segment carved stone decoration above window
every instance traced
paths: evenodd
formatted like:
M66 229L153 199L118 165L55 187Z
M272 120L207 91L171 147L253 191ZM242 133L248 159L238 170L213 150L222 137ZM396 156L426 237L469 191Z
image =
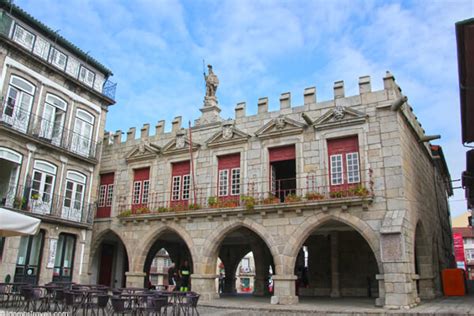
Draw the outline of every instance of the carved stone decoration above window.
M328 111L324 114L314 121L313 126L315 130L320 130L340 127L343 126L355 125L365 123L368 117L365 113L354 109L350 107L337 106L333 109Z
M263 139L285 136L294 135L302 133L306 125L284 116L280 116L267 123L255 133L258 138Z
M131 150L129 151L125 157L125 161L129 162L144 160L153 159L160 153L160 149L157 145L151 144L147 141L143 141L138 144Z
M182 153L189 152L190 143L186 135L187 135L186 131L183 129L177 132L175 138L169 142L163 147L161 152L165 155L178 154ZM198 150L200 146L201 145L193 142L192 146L192 151Z
M233 120L229 120L222 123L222 129L206 141L207 147L215 147L243 143L247 142L250 137L251 136L241 131L235 127L235 123Z
M180 131L179 131L176 136L176 141L175 145L176 149L181 149L185 147L186 143L185 136L184 132Z
M343 106L336 106L333 111L333 115L335 120L339 120L343 119L345 114Z

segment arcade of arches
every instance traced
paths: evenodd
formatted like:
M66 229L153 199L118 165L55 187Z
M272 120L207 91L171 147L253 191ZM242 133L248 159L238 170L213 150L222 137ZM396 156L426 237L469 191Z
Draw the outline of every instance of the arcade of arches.
M376 305L389 307L412 306L422 298L430 298L437 294L436 286L439 281L434 275L440 271L434 262L431 250L437 248L429 242L418 227L411 241L404 235L382 235L360 218L364 211L351 213L343 210L335 210L330 212L301 212L299 217L287 217L285 213L268 214L254 213L230 218L220 217L210 217L131 222L117 220L96 223L94 243L91 249L91 262L89 268L91 280L109 285L147 286L151 264L160 249L164 249L177 268L186 260L190 263L192 289L200 294L204 300L219 298L219 293L230 294L236 292L236 270L243 257L251 252L256 263L252 289L255 296L267 296L273 304L297 304L299 296L356 297L372 297ZM226 271L219 290L217 286L219 278L217 262L221 261ZM406 251L397 253L400 248Z

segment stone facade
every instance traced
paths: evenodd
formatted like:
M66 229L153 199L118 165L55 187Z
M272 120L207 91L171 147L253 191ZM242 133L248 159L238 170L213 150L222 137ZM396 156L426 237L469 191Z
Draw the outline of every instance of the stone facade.
M135 127L127 130L126 141L122 141L122 131L105 134L100 174L114 174L114 190L110 217L95 219L88 271L93 277L99 274L103 239L112 237L127 253L129 269L113 273L124 274L128 286L142 286L146 278L150 260L161 247L165 247L175 263L186 259L192 262L192 288L206 299L217 297L216 280L217 257L221 259L227 269L233 270L247 252L253 251L256 266L255 295L268 295L267 282L271 266L273 283L272 304L291 304L299 302L295 287L298 266L302 267L301 250L304 245L308 252L308 285L299 289L299 295L356 296L374 296L376 304L388 308L408 308L417 304L421 298L431 298L440 294L440 270L451 265L451 237L447 197L451 192L449 176L440 147L432 147L391 73L386 74L382 91L372 91L369 76L359 78L359 95L345 97L343 81L334 83L334 100L317 102L315 87L304 89L304 105L292 107L290 92L280 95L280 111L268 112L268 98L258 99L258 114L247 116L245 103L236 104L234 120L222 120L218 104L202 107L202 115L189 130L181 127L181 117L174 118L170 132L164 132L165 121L159 121L154 135L150 135L150 124L144 124L137 139ZM332 141L348 138L357 139L357 186L352 185L341 191L337 190L329 153ZM271 149L290 145L294 150L294 176L290 199L286 193L274 198L275 189ZM238 153L240 161L239 187L237 199L230 203L216 203L221 191L220 157ZM174 202L174 165L189 160L191 167L186 203L177 208ZM146 194L135 182L137 171L149 167ZM231 290L235 279L226 275L226 286ZM136 202L146 195L146 201Z
M0 207L14 210L41 219L40 234L35 237L9 237L1 240L3 252L0 256L0 280L22 281L43 284L56 280L80 282L88 282L87 270L97 189L99 155L98 146L104 132L107 109L115 101L103 91L104 82L111 73L92 58L88 59L82 51L56 34L56 40L51 40L53 31L11 3L1 2L0 8L0 85L2 100L0 107ZM66 236L72 240L66 243Z

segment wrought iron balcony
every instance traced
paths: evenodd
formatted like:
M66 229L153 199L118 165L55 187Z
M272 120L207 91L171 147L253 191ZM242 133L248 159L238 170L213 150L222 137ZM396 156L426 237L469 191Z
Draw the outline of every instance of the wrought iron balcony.
M64 196L53 194L47 191L39 192L31 189L31 187L13 186L9 186L7 190L2 191L0 197L0 205L11 209L31 213L33 216L48 220L56 220L65 221L71 223L84 224L88 226L92 225L93 216L96 206L94 203L84 203L84 196L80 200L73 196Z
M326 185L322 186L316 184L326 181L328 175L311 176L300 178L284 179L272 181L263 181L259 182L247 180L242 181L238 186L238 190L234 190L235 195L217 196L218 188L214 186L203 184L197 184L195 190L190 189L185 192L181 192L181 196L189 197L185 200L172 200L177 196L170 191L158 192L149 192L141 203L132 203L134 196L118 196L115 206L119 217L127 217L132 216L173 212L181 212L211 209L243 208L249 211L259 208L297 204L305 205L347 199L370 200L373 196L372 170L366 170L365 177L369 180L362 182L339 185Z
M0 106L0 125L13 131L28 135L34 138L44 144L65 150L80 157L93 160L97 160L98 144L87 137L65 127L64 118L62 120L52 121L46 118L21 109L19 105L11 105L3 102Z

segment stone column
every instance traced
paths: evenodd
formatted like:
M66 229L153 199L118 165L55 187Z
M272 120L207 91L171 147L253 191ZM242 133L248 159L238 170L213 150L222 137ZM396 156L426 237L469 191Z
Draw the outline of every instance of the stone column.
M146 275L146 273L144 272L125 272L126 280L126 286L129 287L138 287L143 288Z
M376 277L376 279L378 282L379 297L375 299L375 305L378 307L383 307L385 304L385 290L384 275L382 274L377 274Z
M223 293L226 293L231 294L236 292L236 279L235 275L228 274L226 273L224 280L224 284Z
M219 276L215 274L191 274L191 286L193 291L200 294L200 300L207 301L218 298L218 295L216 289L216 279Z
M267 286L267 281L266 283L267 278L265 276L261 275L256 275L254 279L254 288L253 295L256 296L263 296L268 293Z
M271 278L273 279L273 284L274 294L271 298L271 304L276 304L287 305L294 304L298 303L298 296L295 295L295 282L297 278L296 275L275 275Z
M338 251L338 232L331 232L330 236L330 240L331 268L331 291L330 296L335 298L340 296L339 272L338 259L339 254Z

